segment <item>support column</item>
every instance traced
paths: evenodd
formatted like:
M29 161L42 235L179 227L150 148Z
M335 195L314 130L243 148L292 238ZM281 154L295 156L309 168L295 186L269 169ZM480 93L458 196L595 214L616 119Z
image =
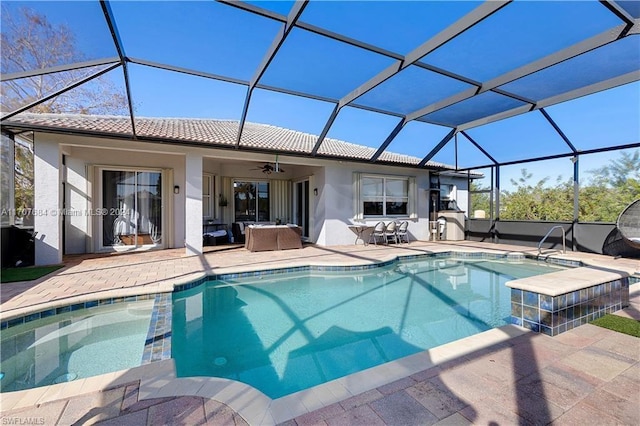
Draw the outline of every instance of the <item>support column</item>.
M202 228L203 215L202 198L202 173L203 159L202 155L188 154L186 156L185 179L186 183L185 194L185 241L186 253L189 255L200 255L203 251Z
M495 206L493 222L494 232L493 243L499 243L499 234L498 229L500 218L500 186L501 188L500 181L500 167L498 164L495 168Z
M53 142L37 140L34 144L34 230L37 234L35 240L35 265L42 265L58 264L62 262L62 218L60 217L61 195L61 156L58 144Z
M579 156L575 155L572 159L573 165L573 188L574 198L573 215L572 238L572 251L578 251L577 244L577 234L579 218L579 191L580 187L579 168Z

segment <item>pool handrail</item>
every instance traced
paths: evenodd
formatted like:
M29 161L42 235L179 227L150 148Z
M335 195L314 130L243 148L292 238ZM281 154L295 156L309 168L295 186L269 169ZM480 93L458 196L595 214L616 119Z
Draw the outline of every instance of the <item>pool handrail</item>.
M552 227L551 227L549 231L546 234L540 241L538 244L538 256L541 255L541 247L544 242L547 238L555 229L560 228L562 231L562 236L563 248L562 253L566 255L566 237L564 227L560 225L556 225Z

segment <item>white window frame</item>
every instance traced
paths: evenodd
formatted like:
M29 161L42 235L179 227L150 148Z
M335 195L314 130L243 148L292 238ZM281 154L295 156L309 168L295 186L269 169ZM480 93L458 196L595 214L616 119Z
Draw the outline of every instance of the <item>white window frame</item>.
M202 184L203 192L202 196L203 210L203 219L213 219L215 216L215 197L214 178L213 174L207 173L203 173L203 186ZM205 181L208 182L209 193L205 194L204 190L205 186ZM205 206L209 207L208 208L209 215L205 215Z
M354 220L358 220L386 218L406 218L414 220L417 219L417 193L416 180L414 176L385 175L381 174L375 174L354 172ZM364 197L362 191L362 182L364 178L382 179L383 191L382 200L383 206L383 215L364 215ZM387 198L386 193L386 183L388 179L391 180L405 180L407 183L407 213L399 215L387 214L386 207Z

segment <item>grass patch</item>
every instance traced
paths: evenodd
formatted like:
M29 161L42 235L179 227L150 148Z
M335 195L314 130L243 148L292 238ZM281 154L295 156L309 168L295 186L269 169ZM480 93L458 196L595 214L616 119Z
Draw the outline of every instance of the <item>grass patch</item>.
M50 266L37 266L18 268L3 268L0 272L0 282L5 283L21 281L29 281L37 279L57 270L63 267L65 265L52 265Z
M591 322L592 324L622 333L637 337L640 337L640 322L633 319L610 314L608 314Z

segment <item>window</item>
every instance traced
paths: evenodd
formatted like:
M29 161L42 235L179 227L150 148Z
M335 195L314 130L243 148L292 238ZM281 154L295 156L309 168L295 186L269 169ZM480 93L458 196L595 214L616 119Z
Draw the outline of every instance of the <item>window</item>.
M213 192L214 194L213 176L209 174L203 174L203 182L202 186L203 190L202 200L203 210L203 218L213 218L214 214L214 207L213 200L214 202Z
M235 218L235 222L244 221L255 221L262 222L270 220L269 199L269 182L256 182L234 181L234 196Z
M413 218L417 217L414 212L415 188L415 178L409 177L380 176L374 175L364 175L356 174L357 194L356 218L373 217L380 217L409 216Z

